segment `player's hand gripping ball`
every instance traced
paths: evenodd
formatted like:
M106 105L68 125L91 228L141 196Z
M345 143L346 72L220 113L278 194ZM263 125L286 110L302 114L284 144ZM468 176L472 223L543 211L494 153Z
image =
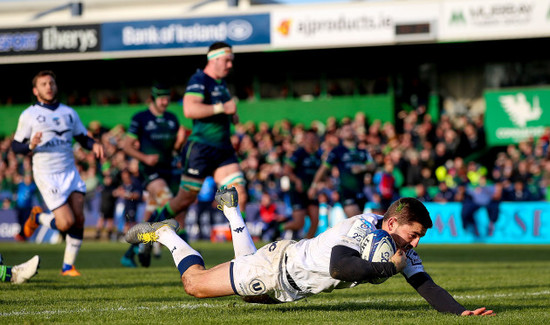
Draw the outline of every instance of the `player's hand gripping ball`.
M365 260L372 262L391 262L392 257L396 251L396 246L391 236L384 230L378 229L366 235L362 240L360 244L361 252L361 257ZM368 280L369 283L376 284L382 283L388 279L387 277L383 278L375 278Z

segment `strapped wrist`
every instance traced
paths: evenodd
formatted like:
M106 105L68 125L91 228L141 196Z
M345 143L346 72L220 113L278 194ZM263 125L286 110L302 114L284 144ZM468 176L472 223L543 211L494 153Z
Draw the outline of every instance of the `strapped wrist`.
M224 108L223 103L220 102L213 105L213 113L216 114L220 114L224 113Z

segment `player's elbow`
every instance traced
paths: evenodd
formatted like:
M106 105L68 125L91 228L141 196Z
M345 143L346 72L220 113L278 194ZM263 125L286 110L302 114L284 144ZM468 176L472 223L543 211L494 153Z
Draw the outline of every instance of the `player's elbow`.
M183 111L183 113L185 117L186 118L193 119L194 117L194 116L190 110L185 108L184 106Z

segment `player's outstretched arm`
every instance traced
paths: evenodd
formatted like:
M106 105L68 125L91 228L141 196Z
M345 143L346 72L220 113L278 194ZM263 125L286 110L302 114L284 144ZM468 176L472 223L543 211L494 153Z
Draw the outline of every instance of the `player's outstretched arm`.
M413 275L407 279L407 282L416 289L419 294L435 309L440 312L465 316L472 315L493 315L493 310L487 310L483 307L472 311L468 310L454 299L451 294L441 287L436 284L426 272L421 272Z

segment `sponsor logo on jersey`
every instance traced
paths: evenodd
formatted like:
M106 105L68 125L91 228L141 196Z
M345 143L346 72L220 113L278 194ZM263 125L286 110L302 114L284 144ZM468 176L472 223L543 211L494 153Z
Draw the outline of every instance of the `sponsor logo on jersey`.
M43 147L47 147L45 148L52 147L61 146L69 144L70 146L72 143L72 142L69 138L69 140L55 138L51 140L40 146Z
M53 130L50 132L54 132L57 136L61 136L65 133L71 131L71 129L65 129L67 130L59 131Z
M241 233L244 229L246 227L242 226L244 227L238 227L234 229L233 230L237 233Z
M41 123L45 122L46 119L45 116L41 115L38 115L36 118L39 123Z
M411 250L409 250L406 255L407 255L408 260L409 260L411 265L421 265L422 263L422 261L416 252L417 251Z
M191 168L190 167L187 171L189 174L194 175L199 175L199 170Z
M146 126L145 125L145 130L151 131L149 130L155 130L157 127L155 123L156 122L150 121L149 120Z
M265 293L266 291L266 287L264 283L260 280L259 279L255 279L251 281L249 285L249 289L254 293L259 295Z

